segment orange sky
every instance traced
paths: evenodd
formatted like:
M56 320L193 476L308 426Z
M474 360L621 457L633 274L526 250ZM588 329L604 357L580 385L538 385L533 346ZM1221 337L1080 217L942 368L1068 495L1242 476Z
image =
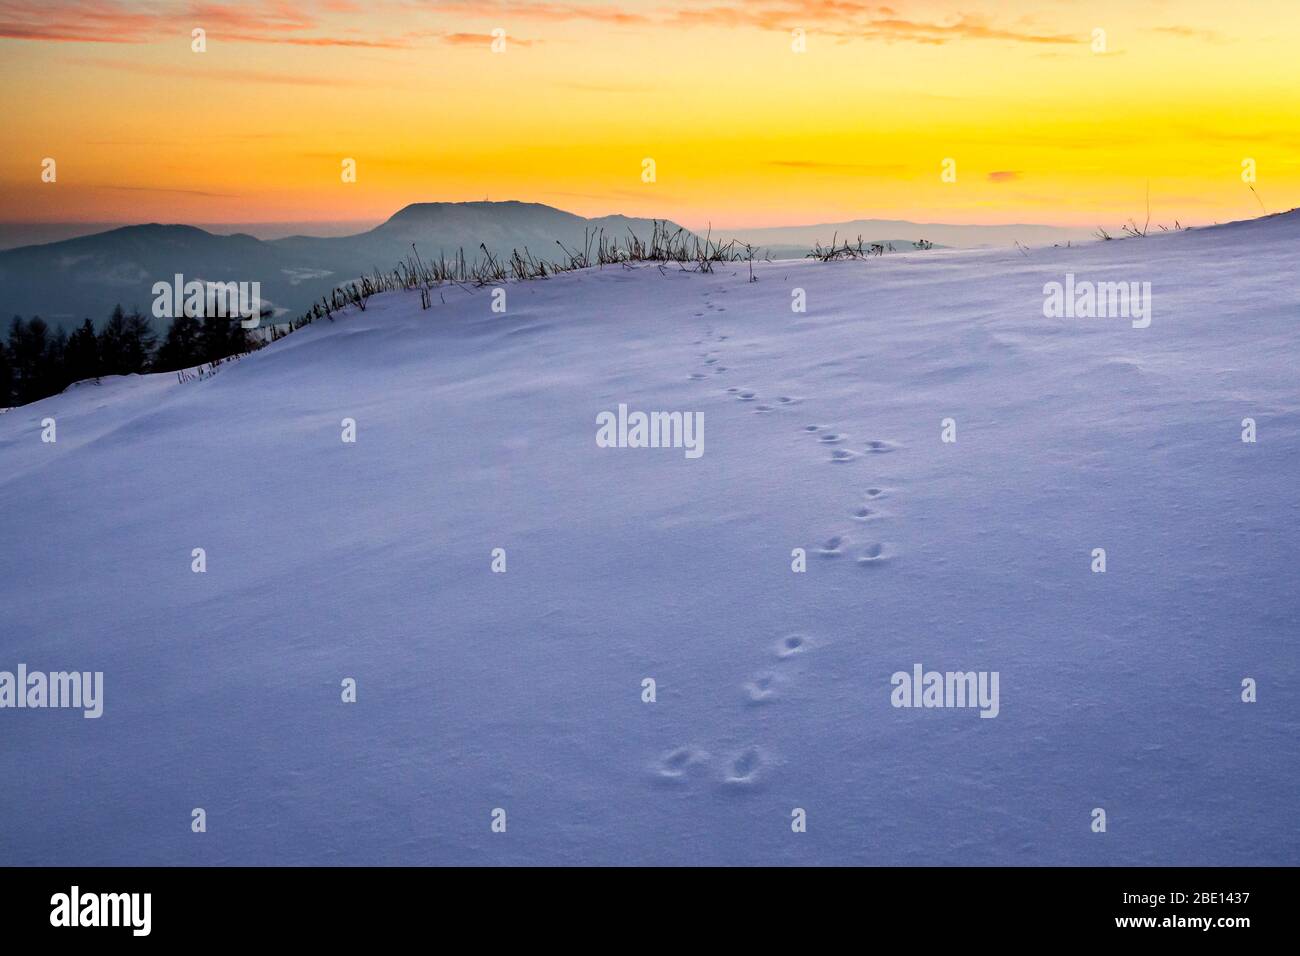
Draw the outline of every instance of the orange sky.
M0 220L230 222L382 219L410 201L493 199L537 200L588 215L611 213L670 217L691 226L779 225L871 217L953 222L1034 222L1111 227L1143 213L1149 181L1153 222L1224 222L1300 205L1300 3L1290 0L1120 2L1071 0L859 3L855 0L636 0L628 2L374 2L128 3L111 0L0 0L0 65L5 147L0 153ZM1246 159L1255 161L1257 200L1241 177ZM206 52L192 51L193 29L206 30ZM345 158L356 160L356 182L341 181ZM44 159L55 159L56 182L42 182ZM492 29L505 30L505 50L492 52ZM942 181L943 160L955 160L956 181ZM655 161L655 182L642 182L644 159ZM806 51L795 51L794 29L805 30Z

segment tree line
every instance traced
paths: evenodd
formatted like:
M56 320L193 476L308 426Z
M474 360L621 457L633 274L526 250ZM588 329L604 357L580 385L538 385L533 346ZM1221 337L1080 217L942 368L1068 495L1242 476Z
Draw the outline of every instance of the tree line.
M8 330L7 341L0 339L0 408L25 404L59 393L72 383L103 376L175 371L245 353L260 346L260 341L248 334L237 317L211 315L200 318L184 315L175 318L160 342L150 320L136 309L127 314L119 304L98 332L89 318L70 334L61 329L53 331L39 315L29 320L14 315Z

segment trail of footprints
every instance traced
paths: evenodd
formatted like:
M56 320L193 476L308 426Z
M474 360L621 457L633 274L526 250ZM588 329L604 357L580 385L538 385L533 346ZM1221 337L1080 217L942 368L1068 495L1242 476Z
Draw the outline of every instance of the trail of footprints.
M892 453L899 445L887 439L870 439L857 448L849 447L849 436L825 425L813 423L802 426L802 430L815 440L817 446L828 451L828 462L839 465L849 464L868 456ZM870 540L851 550L854 530L846 530L827 539L815 552L824 558L837 558L852 550L857 565L864 568L879 568L890 560L891 554L884 543ZM725 391L741 403L752 404L755 413L768 414L799 404L800 398L782 395L766 403L755 390L738 386L726 386ZM872 487L865 492L865 501L851 508L849 513L857 522L867 522L885 516L870 504L885 495L884 488ZM728 366L722 364L720 351L715 348L699 353L703 367L689 376L695 380L707 379L709 374L720 374L728 371ZM693 343L698 346L720 345L728 339L727 335L717 333L712 325L706 325L705 336ZM705 309L717 312L726 311L723 307L713 305L709 298L713 293L705 292ZM706 312L696 312L696 316L703 317Z
M742 701L751 708L777 701L783 688L792 678L789 661L814 646L804 634L789 634L776 643L773 665L751 676L742 686ZM804 425L801 430L815 440L816 447L828 450L831 464L849 464L860 458L893 452L899 445L886 439L870 439L854 451L846 434L816 423ZM884 543L869 537L865 543L854 545L854 528L829 537L813 552L827 561L852 554L858 567L869 569L883 567L891 559L891 552ZM749 745L721 759L721 782L729 788L755 787L762 779L772 760L758 745ZM681 746L663 754L653 768L661 782L684 783L713 764L713 755L695 746ZM782 395L764 403L754 389L728 385L724 390L740 403L753 404L754 413L768 414L800 404L800 398ZM873 486L866 488L859 503L849 509L851 519L863 526L887 516L875 505L888 494L885 487ZM698 353L703 365L689 377L697 381L728 372L717 347ZM693 342L697 346L720 345L729 338L707 325L704 337ZM705 311L723 312L726 308L711 304L710 293L705 293ZM706 312L695 312L695 317L704 317Z
M760 706L776 699L781 686L792 679L789 661L812 646L808 638L801 634L789 634L779 641L773 651L773 665L753 675L742 687L744 703L748 706ZM762 781L771 762L770 756L758 745L750 744L721 758L718 764L718 774L721 784L727 788L742 789L754 787ZM681 784L708 772L714 758L708 751L689 745L675 748L662 755L652 769L658 780L667 784Z
M816 438L820 445L832 447L830 461L836 464L844 464L866 455L889 453L897 447L895 443L881 439L868 441L860 453L837 447L847 440L845 436L820 425L810 424L803 429ZM869 487L864 492L862 501L850 509L851 518L862 523L872 522L885 517L885 513L872 505L887 494L883 487ZM858 567L877 568L888 562L891 556L884 542L870 540L852 550ZM847 530L843 533L831 536L820 547L817 553L824 558L837 558L849 551L853 532Z

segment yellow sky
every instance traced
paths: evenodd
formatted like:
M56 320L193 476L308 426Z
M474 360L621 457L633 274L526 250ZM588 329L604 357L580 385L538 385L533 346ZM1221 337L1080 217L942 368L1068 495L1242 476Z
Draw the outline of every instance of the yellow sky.
M1153 221L1200 224L1300 206L1300 3L1290 0L1127 2L859 2L852 0L649 0L645 2L391 2L118 3L107 0L0 0L0 85L4 122L0 155L0 220L223 222L382 219L411 201L523 198L590 215L618 212L720 226L793 224L870 217L952 222L1036 222L1113 228L1132 215L1142 219L1149 182ZM1255 161L1257 200L1241 177L1245 159ZM206 52L192 51L194 28L206 30ZM42 182L44 159L55 159L56 182ZM356 182L340 176L345 158L356 159ZM505 30L505 50L492 52L492 29ZM941 178L945 158L955 160L956 181ZM655 182L642 182L646 158L655 161ZM806 50L796 52L795 29L805 30Z

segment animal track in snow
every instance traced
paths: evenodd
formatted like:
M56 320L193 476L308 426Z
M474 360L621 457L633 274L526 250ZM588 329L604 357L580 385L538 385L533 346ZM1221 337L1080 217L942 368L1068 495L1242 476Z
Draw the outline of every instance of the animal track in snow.
M743 688L747 704L756 705L770 702L776 695L776 686L778 682L776 675L770 672L765 672L757 675L745 684Z
M777 643L776 653L779 658L784 659L804 652L809 646L808 638L802 634L794 633L784 637Z
M833 463L848 463L858 456L855 453L844 449L834 449L829 460Z
M877 439L868 442L865 450L869 453L886 453L892 451L896 446L893 442Z
M764 768L765 763L762 752L757 746L750 745L729 759L725 772L724 781L728 786L737 787L751 786L757 783Z
M864 548L857 558L857 564L866 567L878 566L888 561L890 557L883 544L875 543Z
M823 543L819 550L819 554L823 557L838 557L841 553L841 547L844 543L844 538L841 536L833 536Z
M820 435L818 440L824 444L836 444L844 441L844 436L836 433L831 433L827 432Z
M670 751L662 756L655 767L655 774L661 779L667 781L676 781L685 779L693 768L705 762L708 757L708 753L691 746L682 746Z

